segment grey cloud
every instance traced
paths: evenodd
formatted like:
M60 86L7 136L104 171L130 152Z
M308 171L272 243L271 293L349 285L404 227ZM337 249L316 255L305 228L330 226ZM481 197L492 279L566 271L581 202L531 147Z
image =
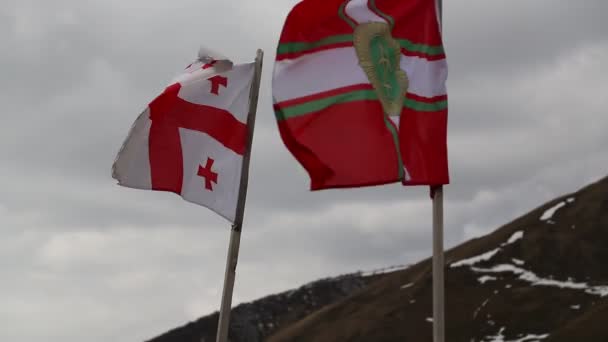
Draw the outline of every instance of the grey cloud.
M524 72L557 61L563 54L587 44L594 44L606 41L608 30L602 18L608 9L608 4L601 0L578 2L545 0L530 2L523 0L504 2L472 0L456 2L445 2L445 35L446 47L451 66L464 64L465 68L451 68L450 77L457 79L469 77L474 78L482 74L499 74Z

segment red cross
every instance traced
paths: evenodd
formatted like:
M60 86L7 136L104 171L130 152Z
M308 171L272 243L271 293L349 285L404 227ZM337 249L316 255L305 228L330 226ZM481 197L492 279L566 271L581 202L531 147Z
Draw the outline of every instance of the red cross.
M178 97L181 85L177 83L168 88L149 105L150 117L152 124L150 129L149 152L151 170L152 186L153 190L161 190L174 192L180 194L182 190L183 168L182 150L179 129L181 127L207 134L227 148L240 155L244 155L247 132L246 125L237 120L234 116L225 110L199 104L190 103ZM211 175L205 179L217 183L217 175L213 178L211 169L214 160L209 159L205 168Z
M219 92L220 86L222 86L226 88L228 85L228 78L221 76L217 75L208 79L211 83L212 85L211 93L219 96Z
M202 66L202 68L203 70L211 67L217 63L217 61L216 60L212 60L212 61L209 62L211 63L207 63Z
M216 64L217 62L217 60L213 60L208 63L205 64L200 68L204 70L209 68ZM185 68L186 70L190 68L195 63L191 63Z
M205 166L203 167L199 165L199 167L197 175L201 177L205 178L205 188L208 190L213 191L213 183L217 184L218 180L218 175L217 173L212 171L212 168L214 163L214 159L208 157Z

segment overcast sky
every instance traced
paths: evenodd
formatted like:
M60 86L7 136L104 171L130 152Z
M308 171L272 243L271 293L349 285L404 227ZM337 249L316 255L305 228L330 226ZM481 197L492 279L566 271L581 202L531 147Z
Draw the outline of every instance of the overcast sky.
M282 145L271 107L270 78L276 45L283 21L295 0L0 0L0 312L0 341L124 342L144 340L219 308L229 230L228 222L206 209L183 201L176 195L120 188L110 176L111 164L134 119L176 73L193 60L201 44L219 50L237 62L253 61L257 47L267 51L251 168L250 187L234 300L236 304L297 286L320 277L415 262L431 254L431 205L426 188L382 187L309 193L307 175ZM488 232L558 195L575 190L608 174L608 29L606 0L514 0L508 1L464 0L445 2L444 28L449 67L449 149L452 184L446 188L446 245L451 246Z

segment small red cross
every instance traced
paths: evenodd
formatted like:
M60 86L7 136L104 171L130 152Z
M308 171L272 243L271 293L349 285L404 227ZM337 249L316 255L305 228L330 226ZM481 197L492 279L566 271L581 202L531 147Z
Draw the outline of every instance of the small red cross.
M217 75L219 76L215 76L208 79L211 83L212 84L211 93L217 95L219 95L219 90L222 85L225 89L228 85L228 78L221 76Z
M210 62L203 65L202 68L204 70L209 68L216 64L218 62L215 60L214 60L210 61Z
M218 173L212 171L212 168L214 163L214 159L208 157L205 165L203 168L200 164L197 175L201 177L205 178L205 188L208 190L213 191L213 183L217 184L218 180Z
M211 67L217 63L217 60L213 60L208 63L206 63L203 65L202 65L201 69L205 70ZM190 68L195 63L191 63L185 68L186 70Z

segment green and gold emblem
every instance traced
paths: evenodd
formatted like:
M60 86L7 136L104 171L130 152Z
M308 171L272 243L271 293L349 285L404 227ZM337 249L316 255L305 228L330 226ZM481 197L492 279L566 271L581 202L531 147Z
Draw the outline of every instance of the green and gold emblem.
M397 116L401 113L404 101L404 95L406 92L409 84L407 74L400 67L401 50L399 42L392 37L389 24L378 22L370 22L356 26L354 34L354 44L360 66L364 71L379 97L385 113L390 116Z

